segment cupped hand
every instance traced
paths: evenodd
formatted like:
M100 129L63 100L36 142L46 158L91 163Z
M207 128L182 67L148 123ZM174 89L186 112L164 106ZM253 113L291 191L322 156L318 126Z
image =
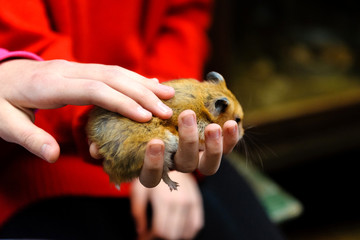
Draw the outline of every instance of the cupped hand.
M170 99L174 94L174 90L167 86L162 85L155 79L149 79L121 67L96 64L83 64L62 60L40 61L21 59L16 59L0 63L0 137L9 142L13 142L21 145L36 155L50 162L56 161L59 156L60 150L59 145L53 137L33 124L34 118L34 109L49 109L62 107L68 104L75 105L88 105L93 104L121 114L136 121L143 122L150 120L153 114L162 118L169 118L172 114L172 110L162 103L160 99Z
M163 182L154 188L145 188L139 181L135 180L132 185L130 200L131 200L131 209L135 222L137 231L140 239L152 239L156 238L169 239L193 239L203 226L204 222L204 216L202 198L196 181L192 175L174 171L170 173L170 177L178 182L181 186L177 191L169 192L168 186ZM147 213L146 209L149 201L152 207L152 225L150 229L147 228Z
M215 174L220 166L222 155L230 153L240 138L239 128L236 122L232 120L227 121L222 128L216 124L209 124L205 129L205 147L199 151L199 139L195 113L191 110L184 110L179 116L178 120L179 142L179 146L174 158L175 164L175 170L186 173L190 173L197 169L204 175L211 175ZM144 186L149 188L157 186L161 180L163 170L164 156L164 151L165 147L163 141L158 139L152 139L147 145L143 167L140 176L140 181ZM98 152L98 149L95 143L90 143L90 153L93 158L100 159L101 157ZM179 188L182 188L181 183Z
M204 175L211 175L215 174L220 166L222 155L230 153L237 143L240 138L239 128L236 122L232 120L227 121L222 128L217 124L210 124L205 127L205 145L203 148L199 146L199 139L195 113L191 110L186 110L179 115L179 146L174 158L175 164L175 169L182 172L191 172L197 169Z

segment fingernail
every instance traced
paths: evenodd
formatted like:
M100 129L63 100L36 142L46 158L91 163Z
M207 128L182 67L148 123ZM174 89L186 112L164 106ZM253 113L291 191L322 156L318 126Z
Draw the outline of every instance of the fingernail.
M43 144L41 148L41 155L44 160L49 161L50 157L51 157L50 155L50 151L51 147L47 144Z
M233 135L237 134L238 130L238 129L237 125L233 125L235 126L233 127L229 130L229 133Z
M183 124L186 126L191 127L195 125L196 124L196 120L194 115L193 114L189 114L191 115L185 116L182 120Z
M210 131L209 130L208 135L210 138L217 139L220 137L221 133L220 129L215 129L217 130Z
M154 156L157 156L162 153L163 149L163 145L159 144L154 144L150 145L149 149L149 153Z
M158 87L162 90L168 92L174 92L175 91L173 87L167 86L168 85L159 84L159 86Z
M150 112L141 107L138 107L137 109L140 114L144 117L151 117L152 115Z
M159 80L156 78L150 78L150 80L154 81L158 83L159 83Z
M160 102L162 101L158 102L158 104L157 104L159 108L163 113L167 113L172 112L172 109L170 108L162 102Z

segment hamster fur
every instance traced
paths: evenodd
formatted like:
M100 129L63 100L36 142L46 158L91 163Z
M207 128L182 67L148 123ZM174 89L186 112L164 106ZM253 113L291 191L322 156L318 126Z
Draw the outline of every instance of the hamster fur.
M144 161L146 146L149 141L154 138L163 140L165 147L164 164L162 178L165 183L169 186L170 190L177 190L178 184L170 179L168 175L169 170L174 169L173 159L178 147L179 138L177 129L178 123L178 117L181 112L187 109L191 109L196 113L197 123L199 134L199 146L204 146L204 131L206 126L211 123L216 123L222 126L228 120L234 120L238 123L240 136L242 136L244 131L242 127L243 112L239 103L233 94L227 89L224 78L218 73L214 72L210 72L207 76L205 81L201 82L193 79L182 79L165 82L165 85L172 86L175 90L175 96L163 102L173 110L173 116L169 119L161 119L154 116L149 122L143 123L139 123L131 120L116 113L108 111L98 107L95 107L90 114L87 129L87 133L90 140L96 143L99 148L99 152L104 158L103 166L105 171L110 176L110 181L118 185L123 182L129 181L139 176Z

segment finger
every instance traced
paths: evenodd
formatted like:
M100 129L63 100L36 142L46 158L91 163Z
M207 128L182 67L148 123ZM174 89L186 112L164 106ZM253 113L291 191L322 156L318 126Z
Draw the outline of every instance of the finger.
M173 205L165 204L161 207L158 202L157 204L153 206L154 208L152 222L152 233L155 237L159 238L170 239L166 236L168 236L168 222L172 217L173 209Z
M156 115L162 118L169 118L172 114L172 110L165 106L154 94L154 93L136 81L130 81L124 80L119 77L113 80L105 74L103 69L109 69L111 66L95 64L81 64L58 60L48 61L43 63L46 70L35 76L30 87L36 98L31 101L17 101L15 104L30 108L55 108L63 106L67 104L78 105L83 105L94 104L114 112L117 112L136 121L142 122L149 121L152 116L151 112L142 108L142 104ZM147 81L154 82L155 85L160 85L155 81ZM102 74L99 74L99 69L102 69ZM86 75L83 78L75 76ZM111 82L114 84L110 85L106 82ZM45 92L43 85L47 87ZM96 76L102 78L97 80ZM94 66L94 71L90 66ZM48 71L49 68L54 71Z
M185 224L183 233L182 238L185 239L193 239L202 228L204 224L204 215L203 208L202 204L197 202L192 205L190 210L189 211L188 219Z
M70 66L66 73L69 78L74 78L97 80L105 83L116 90L132 98L147 109L152 112L157 116L163 118L168 118L172 115L172 111L167 106L162 104L158 97L165 99L173 97L175 92L173 88L159 83L157 79L149 79L126 69L116 66L112 66L96 64L87 64L73 63L71 68Z
M2 110L0 114L1 123L0 128L0 135L3 139L7 141L16 143L22 146L34 154L49 162L54 162L58 159L60 152L60 148L58 144L54 138L49 134L40 128L34 125L33 123L25 113L9 104L7 103L1 105Z
M236 122L232 120L225 122L224 126L223 127L223 153L226 154L230 153L236 145L240 138L239 128Z
M147 218L146 211L148 199L147 196L148 193L146 188L145 190L138 180L135 180L133 183L130 199L131 205L131 212L134 218L136 228L138 235L142 235L146 232L147 228Z
M199 156L198 155L199 147L199 142L198 131L196 121L196 117L195 113L191 110L185 110L179 115L178 124L179 140L179 144L178 149L175 155L174 160L176 170L183 172L191 172L197 169Z
M145 155L144 164L139 177L140 181L143 185L144 186L150 188L157 186L161 180L163 170L164 158L164 153L165 147L163 141L162 141L158 139L152 139L147 145Z
M188 205L180 206L182 205L176 205L178 206L173 206L172 212L167 214L169 214L168 220L166 223L166 228L165 236L161 236L166 238L167 239L181 239L184 231L187 230L183 227L185 227L185 223L188 219L189 210Z
M195 238L196 234L201 230L204 224L204 220L203 211L202 207L198 207L194 206L189 210L189 214L188 218L185 223L184 230L182 233L182 239L191 239Z
M222 131L220 126L216 124L209 124L205 129L205 150L199 162L199 166L198 168L201 173L205 175L212 175L216 173L220 165L223 149Z
M65 70L64 75L68 77L75 78L81 78L96 79L101 81L105 81L108 79L115 79L120 76L125 77L134 81L149 80L155 83L159 82L158 80L153 78L151 79L145 77L141 75L127 69L114 65L92 64L86 64L74 62L59 60L53 60L54 64L59 65L59 69L60 68Z
M78 79L77 81L65 81L63 88L62 95L58 95L58 99L64 99L61 101L70 104L78 105L93 104L102 107L111 111L120 113L122 115L141 122L150 120L153 111L154 115L163 118L169 118L172 114L172 110L167 106L150 91L142 86L130 85L123 87L122 92L117 91L117 89L112 88L104 83L99 81Z
M139 122L145 122L150 120L152 116L150 112L146 110L135 101L129 97L115 90L102 82L90 80L78 79L78 80L69 82L68 80L65 80L62 85L55 89L52 95L56 105L60 105L64 103L75 105L84 105L93 104L114 112L119 113L124 116Z
M92 142L89 147L89 151L92 158L97 159L101 159L103 158L101 154L99 153L99 149L97 145L93 142Z
M114 81L113 85L114 89L118 90L138 103L143 107L151 112L156 116L163 118L169 118L172 114L172 110L166 105L157 97L153 91L142 84L136 82L118 81Z

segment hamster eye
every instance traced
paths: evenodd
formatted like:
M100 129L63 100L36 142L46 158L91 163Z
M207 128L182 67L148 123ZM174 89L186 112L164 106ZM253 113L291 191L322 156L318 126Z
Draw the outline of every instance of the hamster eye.
M235 121L239 124L241 122L241 118L237 117L236 116Z

